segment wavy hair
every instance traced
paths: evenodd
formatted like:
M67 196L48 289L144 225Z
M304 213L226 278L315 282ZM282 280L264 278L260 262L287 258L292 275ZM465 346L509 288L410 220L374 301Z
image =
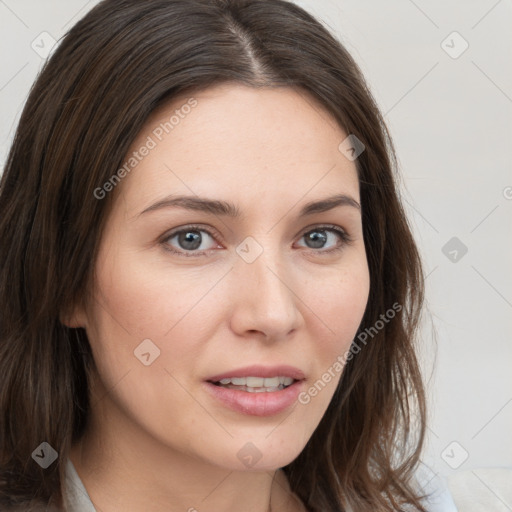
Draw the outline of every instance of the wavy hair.
M393 303L402 306L392 321L387 322L346 366L328 409L300 455L284 468L292 489L311 512L392 511L407 507L425 512L413 476L419 462L425 431L425 395L414 347L424 298L422 265L400 198L396 157L389 132L359 68L341 43L314 16L286 0L103 0L65 35L35 81L21 116L0 184L0 505L30 508L45 505L63 506L62 493L67 455L86 427L90 408L88 388L94 363L85 330L65 327L58 319L65 307L85 301L103 228L115 194L98 201L94 192L120 168L124 157L151 112L178 94L197 92L220 83L238 83L253 87L292 87L316 98L348 134L354 134L367 148L355 161L359 177L364 239L370 275L370 294L358 334L374 326ZM44 440L58 451L58 460L45 470L32 460L31 453Z

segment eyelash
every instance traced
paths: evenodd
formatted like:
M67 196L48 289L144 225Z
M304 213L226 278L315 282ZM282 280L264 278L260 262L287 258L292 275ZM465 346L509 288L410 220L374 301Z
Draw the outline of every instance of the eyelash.
M179 251L169 246L167 242L171 239L180 234L192 231L201 231L205 232L215 240L217 234L199 225L190 225L172 232L165 236L161 242L164 247L164 249L174 254L187 257L199 257L207 254L213 250L199 251ZM307 230L302 233L300 238L316 230L321 231L328 231L337 233L343 242L336 247L326 250L316 249L309 249L310 252L318 253L323 255L335 253L343 249L347 245L354 241L347 232L335 225L319 225Z

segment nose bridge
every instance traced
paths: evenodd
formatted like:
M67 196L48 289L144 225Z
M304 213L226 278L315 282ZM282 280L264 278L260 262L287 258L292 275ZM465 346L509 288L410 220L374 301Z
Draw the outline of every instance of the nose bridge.
M244 258L245 254L240 257L242 261L238 263L240 270L244 276L243 281L249 283L249 286L254 286L262 293L280 296L286 293L281 289L284 286L278 275L282 280L286 273L282 253L280 253L279 248L271 246L270 238L269 236L265 242L247 241L245 246L240 250L240 252L249 246L248 258Z

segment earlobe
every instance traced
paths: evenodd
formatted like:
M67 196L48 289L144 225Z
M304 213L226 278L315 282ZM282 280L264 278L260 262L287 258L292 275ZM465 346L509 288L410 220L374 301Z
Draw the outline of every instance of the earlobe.
M59 317L60 322L67 327L72 328L83 328L86 326L85 315L82 308L76 307L71 308L73 309L66 309L61 311Z

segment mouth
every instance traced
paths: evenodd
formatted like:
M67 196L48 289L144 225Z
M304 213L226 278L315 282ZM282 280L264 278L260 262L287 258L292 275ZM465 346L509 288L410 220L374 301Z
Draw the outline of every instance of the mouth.
M267 377L267 378L252 376L246 377L232 377L224 378L218 381L207 381L219 387L252 393L263 393L280 391L287 388L298 380L291 377L283 376Z
M300 369L285 365L268 367L255 365L254 366L233 370L211 377L204 381L204 389L218 404L245 415L260 416L271 416L281 413L293 405L297 400L299 394L305 386L305 375Z

